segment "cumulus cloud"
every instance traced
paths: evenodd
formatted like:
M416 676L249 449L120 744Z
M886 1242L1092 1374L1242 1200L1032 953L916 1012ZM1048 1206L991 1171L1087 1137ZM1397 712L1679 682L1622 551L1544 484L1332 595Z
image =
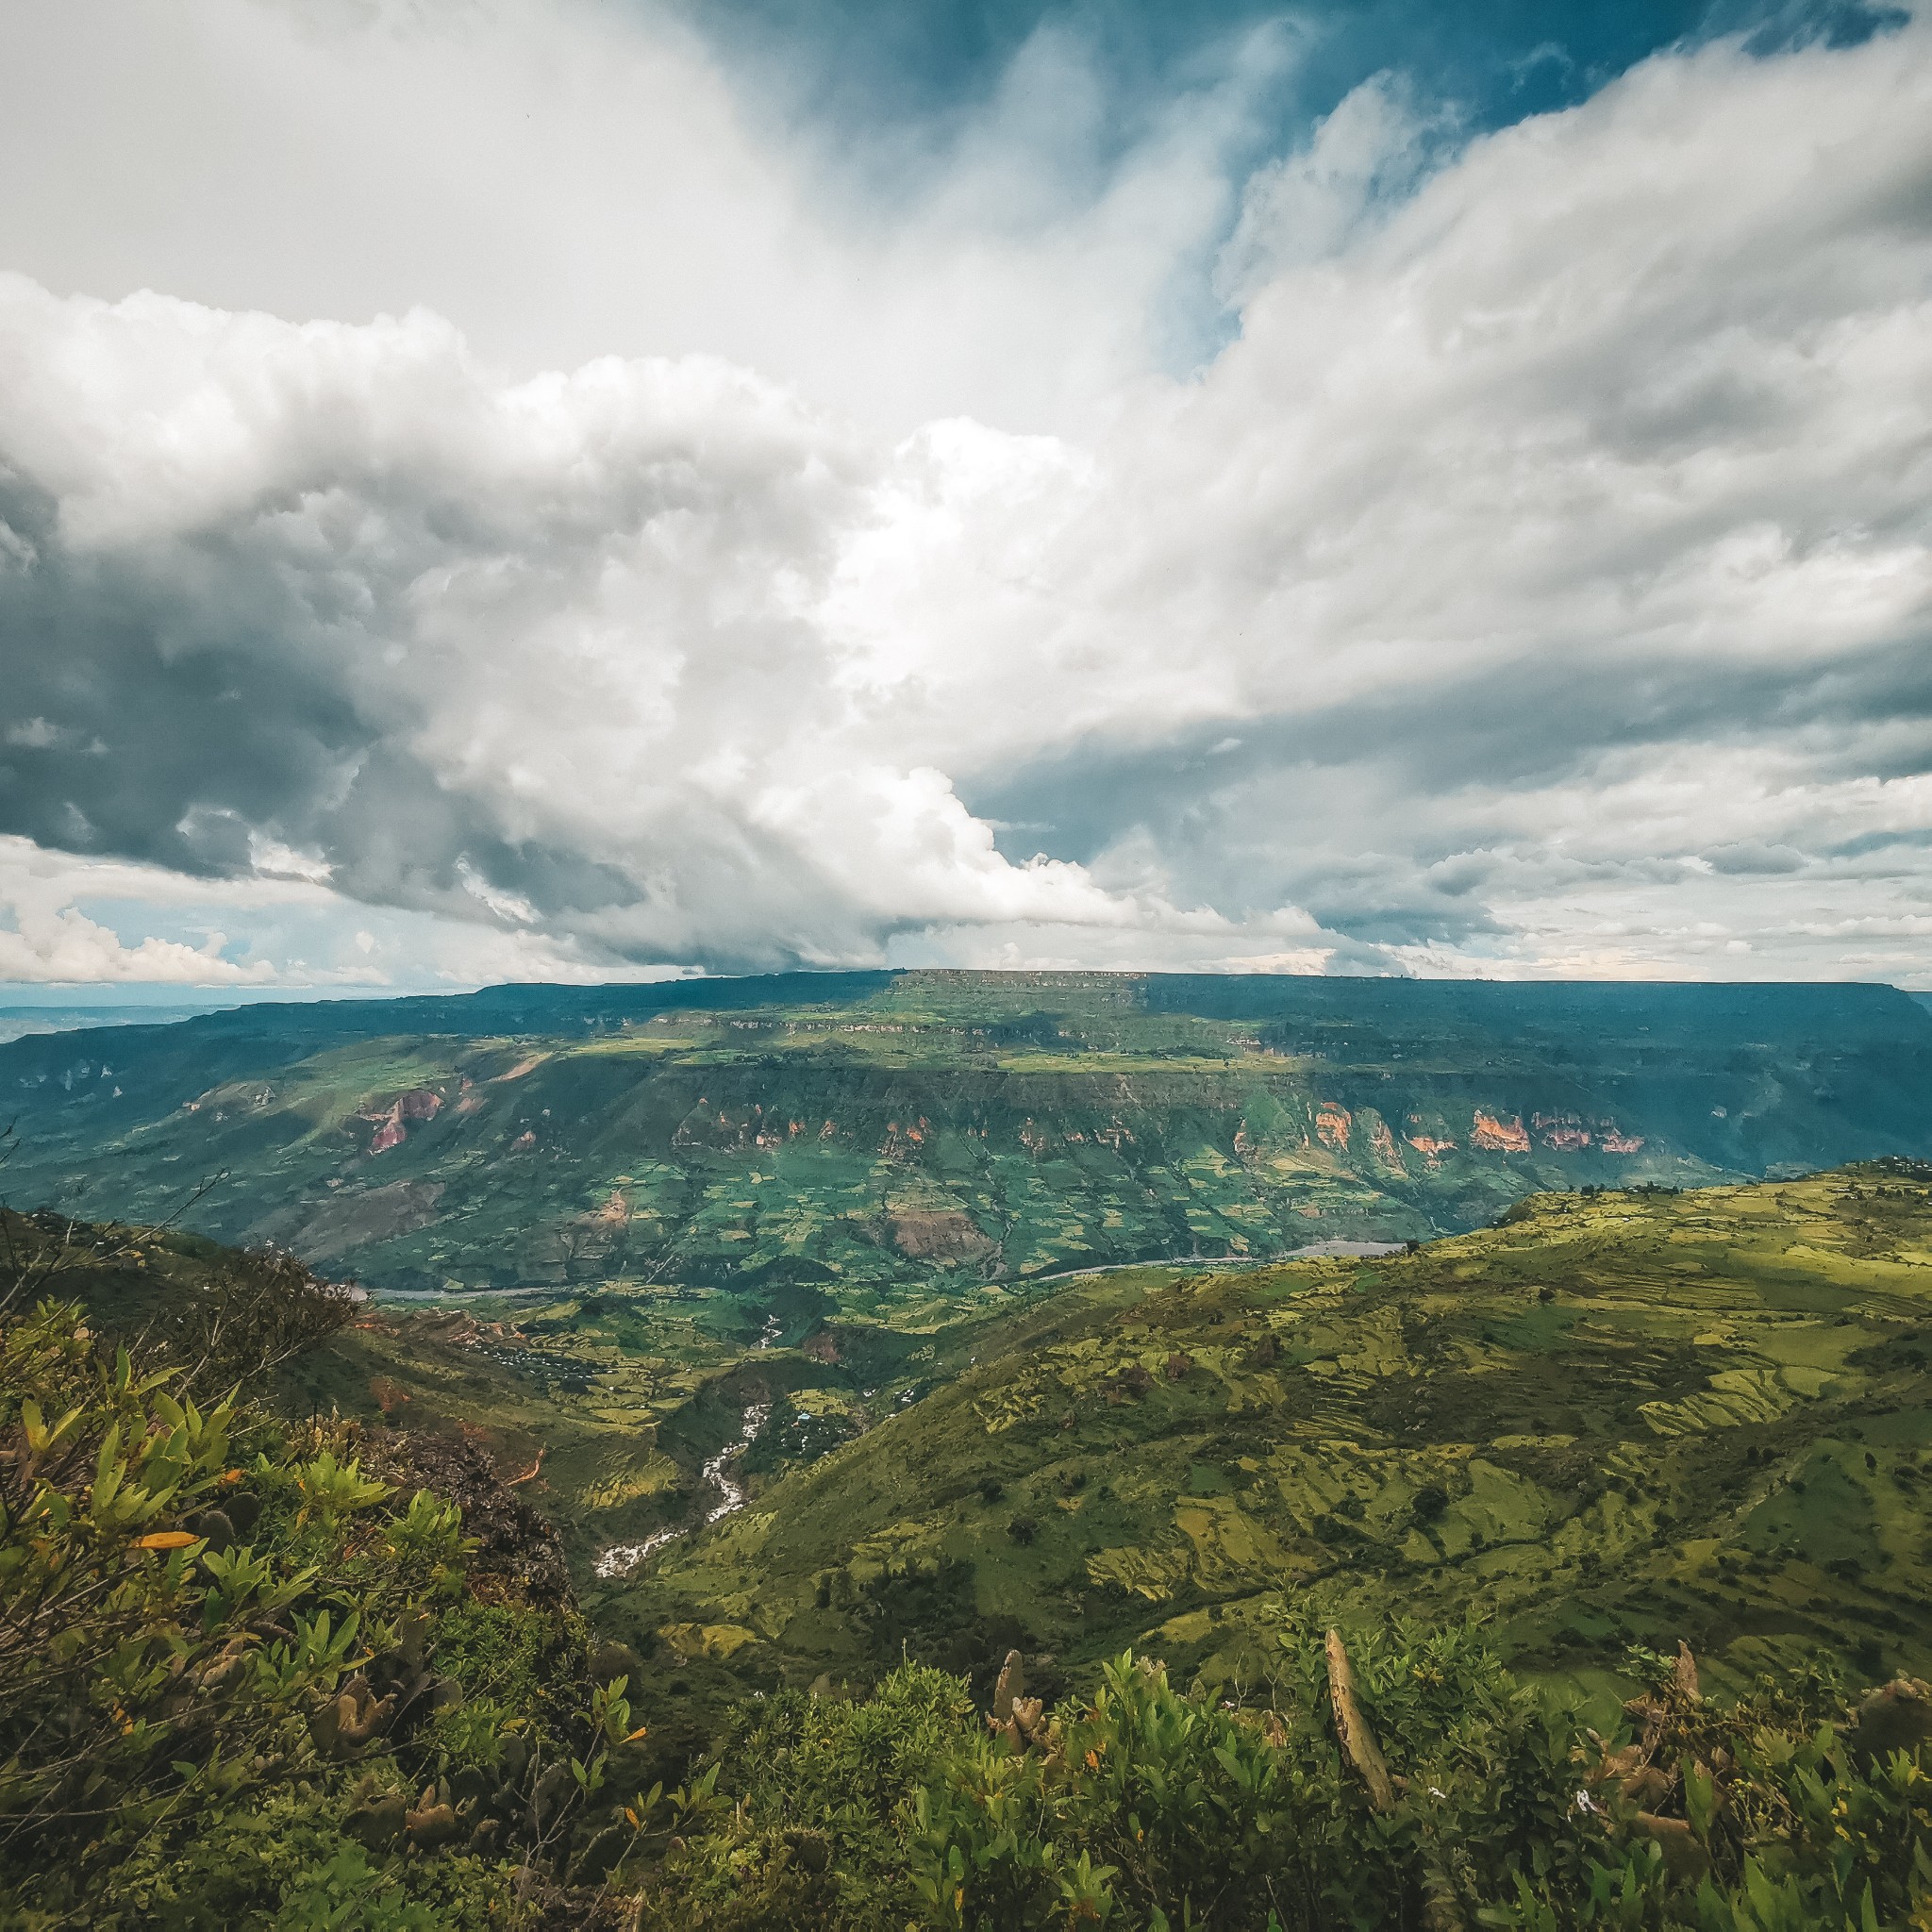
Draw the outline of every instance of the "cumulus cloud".
M612 960L671 958L729 963L875 957L885 932L947 919L1124 924L1139 911L1063 862L1007 860L937 766L905 758L891 718L922 671L843 637L824 612L845 549L876 522L891 459L751 375L714 361L591 364L573 375L506 385L475 364L452 328L425 314L363 329L215 313L161 297L60 301L16 278L0 283L0 433L12 463L0 500L25 561L0 577L0 627L20 708L58 722L15 749L0 779L5 827L42 842L220 876L272 852L356 898L518 927L551 920Z
M0 983L88 984L160 982L194 986L355 990L436 988L517 980L587 982L613 977L655 977L661 973L591 959L566 937L444 919L434 914L347 903L324 884L281 867L282 855L270 846L254 874L201 878L156 866L54 852L23 838L0 835Z
M14 931L0 929L0 979L16 982L102 983L130 982L207 985L258 984L275 978L274 969L265 962L249 970L221 957L227 936L213 932L200 949L149 936L132 947L123 943L117 935L70 907L45 919L26 920Z
M1231 907L1292 897L1334 927L1396 949L1574 967L1567 926L1603 927L1589 958L1647 972L1707 962L1706 925L1753 950L1756 970L1924 972L1916 941L1932 731L1925 506L1932 431L1932 160L1924 29L1854 52L1756 61L1729 45L1652 61L1582 108L1482 140L1341 253L1276 273L1248 304L1241 340L1154 425L1108 451L1108 491L1085 520L1084 598L1135 615L1127 674L1167 680L1161 731L1096 727L966 789L980 808L1105 873L1115 850L1165 855L1171 889ZM1721 889L1692 862L1706 845L1756 841L1803 853L1804 893ZM1863 949L1834 954L1833 905L1871 916Z
M1037 429L1078 423L1158 354L1168 325L1163 298L1176 261L1211 248L1234 196L1225 157L1251 138L1257 104L1286 55L1279 35L1241 38L1142 106L1125 145L1078 39L1048 24L1025 41L990 97L897 158L896 176L922 184L895 219L883 215L830 142L780 125L662 0L197 0L193 7L66 0L58 7L0 8L0 167L15 191L0 201L0 261L53 289L118 296L151 287L223 308L358 319L426 307L458 321L480 357L520 375L616 355L714 355L783 381L880 434L902 435L932 416L973 410Z
M1444 150L1393 82L1374 82L1247 191L1223 265L1240 332L1197 375L1124 377L1111 350L1083 434L1038 435L948 416L900 438L716 356L590 360L564 374L506 375L427 309L366 324L296 323L143 292L112 303L0 279L0 833L190 879L303 892L366 933L372 907L423 933L476 935L478 976L952 958L1374 970L1918 975L1931 904L1932 32L1916 25L1861 46L1757 57L1732 42L1653 58L1582 106ZM1196 245L1218 186L1192 134L1146 175L1191 203L1159 246ZM28 959L119 958L65 905L16 922ZM971 249L953 259L960 313L974 316ZM1143 321L1158 278L1118 274Z

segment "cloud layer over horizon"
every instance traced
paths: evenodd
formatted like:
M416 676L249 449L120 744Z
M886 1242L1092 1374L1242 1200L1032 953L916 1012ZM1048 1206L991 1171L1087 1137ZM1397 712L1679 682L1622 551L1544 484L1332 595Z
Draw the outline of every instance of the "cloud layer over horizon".
M1039 102L1082 105L1078 45L1041 35L909 215L823 207L796 144L746 132L713 58L677 27L513 6L477 13L467 42L329 19L278 58L370 62L365 89L405 88L431 52L500 86L549 25L596 126L643 88L660 114L625 154L669 156L748 261L664 315L717 353L589 356L558 372L475 346L463 313L298 321L158 291L103 298L0 275L0 979L343 984L880 963L1156 965L1441 974L1932 978L1932 27L1754 51L1738 38L1665 49L1566 108L1474 134L1396 70L1364 78L1284 154L1236 165L1258 94L1293 54L1277 25L1246 28L1078 196L1033 209L1001 170L1053 169ZM1224 303L1222 331L1174 367L1174 326ZM669 276L729 252L672 240L655 268ZM264 47L287 22L237 1ZM797 343L769 308L797 291Z

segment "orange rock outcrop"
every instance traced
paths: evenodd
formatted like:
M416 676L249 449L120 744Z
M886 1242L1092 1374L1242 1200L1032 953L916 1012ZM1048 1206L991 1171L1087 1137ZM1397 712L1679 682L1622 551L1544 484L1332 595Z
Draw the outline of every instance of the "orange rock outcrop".
M1480 1109L1475 1109L1470 1138L1473 1145L1490 1151L1530 1152L1530 1140L1519 1115L1506 1122Z

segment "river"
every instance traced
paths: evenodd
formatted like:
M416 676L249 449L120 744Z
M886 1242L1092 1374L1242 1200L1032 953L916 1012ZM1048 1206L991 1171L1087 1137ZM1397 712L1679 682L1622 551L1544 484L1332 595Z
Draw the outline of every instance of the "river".
M750 1404L743 1411L740 1434L703 1465L700 1476L718 1491L719 1500L705 1515L704 1524L707 1527L743 1507L748 1498L748 1488L739 1479L738 1465L747 1448L759 1433L770 1414L770 1403ZM608 1579L633 1574L656 1551L690 1533L691 1525L662 1528L637 1543L610 1545L595 1558L594 1569L598 1577Z

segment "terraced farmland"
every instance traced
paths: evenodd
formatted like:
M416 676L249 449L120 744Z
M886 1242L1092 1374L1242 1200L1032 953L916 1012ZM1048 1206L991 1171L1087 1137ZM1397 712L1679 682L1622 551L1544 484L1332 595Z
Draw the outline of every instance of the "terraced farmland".
M1627 1645L1692 1644L1715 1683L1737 1685L1823 1645L1869 1676L1932 1663L1932 1170L1894 1161L1796 1181L1690 1191L1540 1195L1491 1228L1369 1263L1331 1257L1243 1271L1141 1270L1072 1285L1044 1304L939 1337L931 1392L804 1466L755 1486L748 1507L662 1551L596 1603L605 1623L685 1661L675 1680L719 1696L782 1677L864 1676L902 1651L975 1669L1010 1642L1072 1662L1136 1644L1210 1684L1249 1670L1290 1599L1350 1619L1394 1607L1435 1624L1480 1616L1526 1668L1607 1693Z

